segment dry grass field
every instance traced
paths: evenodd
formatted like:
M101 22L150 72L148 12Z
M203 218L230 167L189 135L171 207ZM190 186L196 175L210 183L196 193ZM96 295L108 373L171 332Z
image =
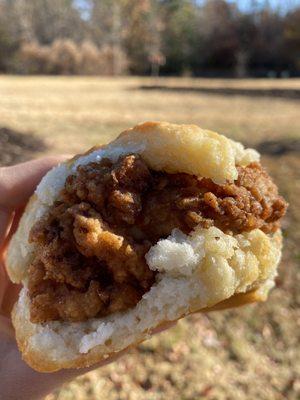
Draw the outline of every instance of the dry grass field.
M263 161L280 187L282 193L290 203L289 211L284 223L285 249L276 288L266 303L229 311L195 315L179 322L176 327L146 342L114 364L84 375L48 396L46 400L123 400L192 400L196 399L223 400L228 399L295 400L300 398L300 291L299 251L300 228L300 80L242 80L166 79L132 78L6 77L2 76L0 82L0 163L4 165L45 154L77 152L97 143L107 142L124 129L144 120L165 120L180 123L193 123L225 134L257 148L263 153Z

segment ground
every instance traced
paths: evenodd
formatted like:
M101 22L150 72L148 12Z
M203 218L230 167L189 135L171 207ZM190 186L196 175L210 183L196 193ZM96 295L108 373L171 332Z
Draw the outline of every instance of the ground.
M84 150L90 146L108 141L124 129L145 120L163 120L180 123L195 123L206 128L218 131L259 149L263 154L263 161L290 204L289 211L284 221L285 248L277 284L266 303L228 311L194 315L179 322L176 327L146 342L116 363L85 375L48 396L46 400L124 399L137 400L252 399L271 400L300 399L300 316L299 269L300 253L298 244L300 240L300 121L299 115L300 80L233 80L117 78L4 77L0 78L0 163L6 165L44 154L72 153Z

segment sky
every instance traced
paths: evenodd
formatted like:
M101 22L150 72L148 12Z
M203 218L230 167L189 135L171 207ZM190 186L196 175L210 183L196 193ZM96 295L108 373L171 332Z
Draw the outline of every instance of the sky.
M285 13L292 9L300 6L300 0L226 0L229 2L238 4L241 11L246 12L250 10L254 7L258 10L267 4L274 9L278 9L280 12ZM86 4L85 0L74 0L74 3L80 8L81 8L83 13L87 13L90 11L86 8ZM200 3L205 0L195 0Z
M241 11L245 12L249 11L254 8L258 10L262 8L267 5L268 5L274 9L276 9L283 13L285 13L294 8L299 7L300 7L300 0L226 0L230 3L234 3L238 5ZM195 0L200 4L208 0Z
M300 7L300 0L239 0L233 1L233 0L229 2L237 3L242 11L247 11L252 8L253 4L255 7L259 8L267 4L273 8L278 9L283 12L286 12L296 7Z

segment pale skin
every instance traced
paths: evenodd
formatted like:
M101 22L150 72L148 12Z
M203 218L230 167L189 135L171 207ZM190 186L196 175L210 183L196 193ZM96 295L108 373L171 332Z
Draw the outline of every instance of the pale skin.
M17 299L20 286L12 283L9 279L5 267L5 251L12 235L16 229L26 203L45 173L60 162L66 159L66 156L57 156L55 157L47 157L13 166L0 168L0 398L7 400L36 400L41 399L65 382L96 368L103 366L114 361L125 353L123 352L118 353L103 362L86 369L74 370L64 370L46 374L37 372L32 369L23 361L17 346L10 316L13 305ZM155 334L173 325L171 323L162 328L156 329Z

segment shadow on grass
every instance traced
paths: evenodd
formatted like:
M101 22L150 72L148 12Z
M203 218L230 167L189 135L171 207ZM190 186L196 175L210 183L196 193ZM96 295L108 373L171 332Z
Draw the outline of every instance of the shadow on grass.
M255 146L258 151L262 154L264 154L272 156L278 156L285 155L291 153L299 153L300 151L300 139L295 139L285 138L287 139L282 139L269 141L265 141L261 142L256 146Z
M4 166L11 165L28 160L37 152L43 151L47 149L47 146L44 141L38 138L30 133L23 133L4 127L0 127L0 166Z
M232 88L221 87L217 88L205 87L189 87L191 86L184 87L157 85L142 85L133 90L155 91L159 91L181 93L193 93L232 96L239 95L237 96L256 97L273 97L289 99L300 99L300 89L286 89L288 88L280 89L275 88L267 89L269 88L263 89L264 88L258 89L236 88L230 87Z

